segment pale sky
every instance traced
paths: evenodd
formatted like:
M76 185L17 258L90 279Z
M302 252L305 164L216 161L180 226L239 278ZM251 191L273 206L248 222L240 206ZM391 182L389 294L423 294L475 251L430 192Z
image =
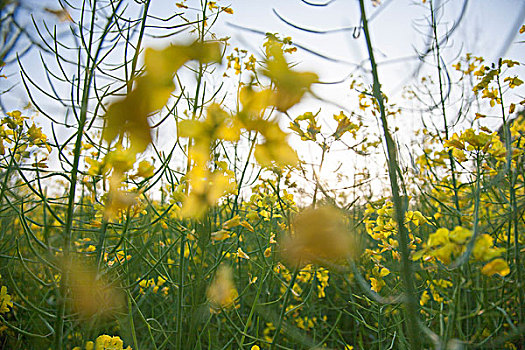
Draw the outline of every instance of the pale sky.
M292 118L307 111L315 112L321 107L320 119L329 128L332 114L339 112L341 106L350 111L356 110L355 92L350 92L348 74L359 76L366 85L371 83L367 54L363 33L346 28L359 26L360 14L357 0L307 0L317 4L328 3L328 6L310 6L301 0L219 0L218 6L231 6L234 11L233 15L223 15L213 28L219 37L231 36L231 46L247 49L256 55L261 52L264 36L256 32L270 32L292 37L294 43L332 59L327 60L301 49L290 57L297 65L296 69L315 71L323 82L343 82L336 84L315 86L313 91L329 103L310 98L290 111ZM391 100L402 105L401 94L403 86L411 82L420 63L415 54L424 52L429 31L429 0L424 3L420 0L383 0L381 6L373 7L372 1L366 0L372 38L383 90ZM501 55L523 62L525 45L516 42L525 40L525 35L518 37L518 30L524 22L525 12L525 2L521 0L470 0L458 26L443 46L441 52L448 67L467 52L485 57L488 62L494 61ZM466 0L449 0L433 2L437 9L438 35L443 35L457 23ZM347 152L335 152L331 154L321 175L328 182L335 182L335 168L350 176L363 160ZM181 11L175 7L176 0L152 0L150 13L165 17ZM30 54L21 61L35 80L44 79L38 53L36 49ZM311 144L305 144L292 137L291 141L303 159L318 163L319 155L318 148ZM436 75L435 60L429 55L419 74ZM52 0L41 1L27 0L26 5L35 7L42 6L57 7L57 2ZM417 118L405 117L406 137L418 126ZM19 105L28 100L21 94L10 96L10 104ZM384 169L379 158L368 159L379 164L366 164L377 169L378 175L384 174ZM293 24L310 30L305 32L284 23L279 16ZM185 3L191 7L200 7L200 0L189 0ZM56 23L59 30L67 30L67 23ZM16 66L4 73L18 75ZM329 31L323 35L312 31ZM41 22L44 18L35 17L36 22ZM516 73L524 74L524 69L520 68ZM284 129L289 124L286 120L282 124ZM20 84L16 91L23 91ZM152 41L145 41L147 47ZM29 17L27 25L32 25Z

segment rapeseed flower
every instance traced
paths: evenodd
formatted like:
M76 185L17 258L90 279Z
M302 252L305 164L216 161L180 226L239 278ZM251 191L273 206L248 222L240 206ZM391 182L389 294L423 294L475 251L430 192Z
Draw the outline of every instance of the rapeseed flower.
M234 284L233 277L231 268L225 265L221 265L217 270L215 277L209 287L207 291L207 297L210 303L213 310L230 307L234 305L235 299L239 296Z
M7 288L6 286L2 286L0 290L0 313L4 313L9 312L9 307L13 307L13 304L11 296L7 293Z
M285 238L282 243L283 249L282 253L285 259L292 264L300 266L310 262L315 263L322 264L326 262L332 263L336 263L351 257L355 256L357 250L355 238L350 233L347 229L344 216L334 207L324 206L326 207L314 208L308 209L297 215L292 225L293 233L291 236Z

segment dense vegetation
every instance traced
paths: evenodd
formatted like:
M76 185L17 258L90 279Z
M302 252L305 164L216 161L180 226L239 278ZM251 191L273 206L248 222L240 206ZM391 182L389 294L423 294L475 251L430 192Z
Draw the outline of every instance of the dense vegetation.
M406 97L421 105L423 126L411 139L416 141L410 147L398 133L398 116L404 112L382 93L366 10L370 4L360 1L362 20L359 30L368 50L370 77L352 78L350 90L357 102L326 121L322 111L294 115L291 109L312 93L319 80L317 73L300 71L292 64L296 49L291 39L268 33L260 55L229 46L229 38L218 38L213 31L214 22L236 10L217 2L179 2L177 13L160 19L147 13L151 2L93 1L63 2L68 9L45 9L46 14L70 24L70 32L20 30L14 23L24 10L18 2L1 2L4 66L20 65L20 81L32 104L4 110L0 127L0 349L283 349L322 348L343 349L522 349L525 342L525 189L524 184L525 102L518 92L523 82L516 73L522 62L502 59L492 64L468 53L449 68L443 63L432 1L426 4L434 37L429 52L435 63L434 75L407 89ZM350 183L335 191L319 177L324 162L337 146L362 158ZM35 77L16 57L22 54L12 40L41 41L40 77ZM370 157L382 156L387 183L381 196L370 195ZM288 131L320 151L321 161L312 167L288 143ZM448 85L462 91L460 102L452 102ZM488 118L499 120L492 129L484 121Z

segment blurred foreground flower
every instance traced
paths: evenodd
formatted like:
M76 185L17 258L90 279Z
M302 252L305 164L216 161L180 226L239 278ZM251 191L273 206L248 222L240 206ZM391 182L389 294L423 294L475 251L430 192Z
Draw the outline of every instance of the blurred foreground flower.
M500 258L498 258L488 263L482 268L481 272L486 275L491 276L495 274L498 274L503 277L504 276L508 275L510 273L510 269L506 261Z
M282 241L282 255L291 264L297 266L302 266L309 263L323 264L324 263L336 263L344 260L350 257L355 257L357 253L357 243L355 238L347 229L344 216L336 207L325 206L314 209L306 209L296 217L292 225L293 234Z
M223 265L218 268L215 277L208 289L207 294L208 299L213 309L215 310L223 308L227 308L233 306L235 300L238 296L238 293L235 287L233 280L233 275L230 267Z
M103 317L111 317L116 313L122 311L125 305L124 296L121 291L105 281L97 274L95 269L79 261L75 261L65 264L63 268L69 274L69 287L71 291L71 306L76 313L77 311L82 318L89 318L94 316Z
M196 41L187 45L170 45L163 49L158 50L150 48L146 50L144 59L145 63L145 73L134 80L133 89L122 99L115 101L108 106L105 117L107 121L103 135L105 141L109 144L118 139L119 143L125 134L129 137L130 149L133 154L143 152L152 141L151 129L147 118L166 104L175 88L174 77L176 73L187 61L196 60L202 63L221 62L221 45L217 42L204 42Z

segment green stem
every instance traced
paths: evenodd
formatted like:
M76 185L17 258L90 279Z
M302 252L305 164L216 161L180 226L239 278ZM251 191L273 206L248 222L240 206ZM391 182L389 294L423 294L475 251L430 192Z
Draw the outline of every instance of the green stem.
M177 321L177 330L176 349L181 350L183 349L182 345L183 323L183 312L184 290L184 265L185 261L184 257L185 253L186 237L185 231L181 231L181 243L179 259L179 276L178 287Z
M70 255L75 202L75 198L82 145L82 139L86 122L90 88L94 73L94 68L91 67L91 63L95 64L95 60L90 62L90 55L88 55L86 64L82 100L79 121L73 154L73 163L72 165L69 191L67 204L66 219L64 230L64 236L63 249L65 268L63 271L59 289L58 302L57 319L55 325L55 349L59 350L63 348L63 335L64 318L66 303L67 287L69 279L69 269ZM88 51L90 52L93 41L96 7L96 0L92 6L92 15Z
M242 337L239 346L241 350L246 336L246 335L256 308L257 307L258 299L262 290L262 287L271 270L267 270L266 274L262 280L260 280L259 284L253 304L247 319L245 325Z
M291 279L287 289L285 292L283 299L283 303L280 314L277 326L276 327L274 336L270 345L270 350L273 350L278 339L280 331L281 330L285 314L288 301L300 268L297 266L294 271Z
M449 137L448 124L446 113L444 92L443 87L440 48L437 31L437 26L434 9L432 0L430 4L432 27L434 36L436 60L438 71L438 76L440 97L440 101L444 125L445 137L448 141ZM448 155L450 163L450 169L453 188L454 196L454 204L458 213L461 212L460 208L458 190L455 167L455 158L453 154L452 150L448 150ZM461 215L457 215L458 226L462 226L462 222Z
M83 137L87 119L88 107L92 85L94 78L99 56L105 43L105 38L108 33L116 13L122 2L119 2L112 13L108 18L105 26L100 37L95 40L94 36L96 32L95 28L97 13L97 1L91 2L91 24L89 32L89 38L86 49L87 53L80 111L76 133L76 138L73 153L73 161L70 173L70 184L67 202L66 218L64 232L63 252L65 267L63 271L57 298L57 316L55 326L55 337L54 341L55 349L59 350L63 348L64 324L64 318L66 306L66 302L67 288L69 280L69 269L73 222L76 203L75 201ZM98 45L91 56L93 46L96 41Z
M322 150L321 160L319 166L319 176L320 176L322 169L325 157L327 147L325 143L323 141L323 145L321 146ZM317 195L319 188L319 181L316 177L315 182L316 180L314 191L312 203L312 207L314 208L316 207L317 199Z
M397 152L395 144L389 131L386 115L383 97L377 71L377 65L374 56L366 14L363 0L359 0L361 12L361 17L373 76L373 94L377 102L379 107L382 125L387 148L388 169L398 231L397 238L401 255L401 275L406 295L405 301L408 336L412 349L421 349L420 335L417 329L418 311L418 298L414 284L408 246L409 242L408 232L404 224L405 212L406 209L400 194L398 174L399 169L397 159Z
M514 231L514 265L516 268L516 277L519 303L518 322L520 325L524 320L525 299L522 282L522 275L520 257L519 230L518 229L518 209L515 188L516 177L512 167L512 156L513 152L512 141L512 137L508 120L505 114L505 109L504 105L502 88L500 82L501 60L500 58L498 73L496 77L500 101L503 123L504 138L506 151L506 173L509 184L509 195L510 215L508 235L508 242L510 242L511 232L511 226Z

